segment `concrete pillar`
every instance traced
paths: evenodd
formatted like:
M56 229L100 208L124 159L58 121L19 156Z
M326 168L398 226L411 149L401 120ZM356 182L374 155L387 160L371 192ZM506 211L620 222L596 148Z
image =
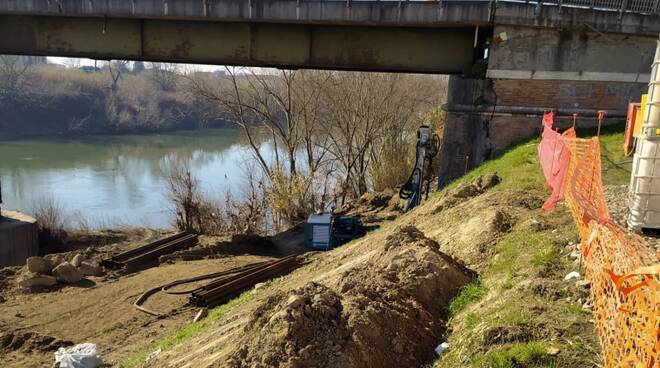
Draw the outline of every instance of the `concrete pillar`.
M578 113L577 128L589 128L597 126L597 110L603 110L607 112L604 124L624 124L628 100L638 101L645 88L645 83L581 81L498 79L470 79L451 75L449 82L448 99L443 108L446 113L445 126L439 165L439 185L442 187L483 162L501 154L513 145L540 135L541 127L541 117L544 111L554 110L558 113L557 124L561 130L572 126L572 113Z

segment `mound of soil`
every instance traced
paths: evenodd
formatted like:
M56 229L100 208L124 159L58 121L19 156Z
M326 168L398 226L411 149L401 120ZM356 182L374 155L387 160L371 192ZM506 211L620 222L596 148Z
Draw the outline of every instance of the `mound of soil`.
M417 366L433 359L433 349L441 340L444 333L447 305L460 289L474 277L473 273L447 255L441 252L437 243L412 226L394 228L383 242L374 246L374 256L358 267L349 268L325 284L313 281L289 292L280 291L271 296L257 309L246 325L239 344L229 360L232 367L388 367Z
M391 190L387 190L382 192L372 192L366 193L359 198L347 204L335 212L340 215L357 216L366 224L376 224L396 219L401 213L403 206L403 202L395 191Z
M460 203L477 196L483 193L487 190L497 185L501 182L501 178L495 173L492 173L483 175L476 178L470 182L463 183L445 193L433 211L434 215L446 209L453 207Z
M65 340L61 340L51 336L45 335L30 331L24 332L11 332L0 335L0 351L10 352L13 351L18 351L26 353L29 353L34 351L45 352L55 351L62 347L72 346L73 342Z

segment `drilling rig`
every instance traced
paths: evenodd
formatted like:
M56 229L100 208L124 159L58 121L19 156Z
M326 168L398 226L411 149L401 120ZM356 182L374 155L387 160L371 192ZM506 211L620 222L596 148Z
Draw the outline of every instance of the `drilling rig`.
M401 188L399 194L400 198L408 200L404 212L409 211L421 203L422 194L425 192L427 200L431 179L432 181L432 162L434 157L438 154L440 141L438 135L434 133L433 128L429 126L423 125L418 128L417 133L416 154L415 165L411 174L408 180ZM424 182L426 185L424 189Z

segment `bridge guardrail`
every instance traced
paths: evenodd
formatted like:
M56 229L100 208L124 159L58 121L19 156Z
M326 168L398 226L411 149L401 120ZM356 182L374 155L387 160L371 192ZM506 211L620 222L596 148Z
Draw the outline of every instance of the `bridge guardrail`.
M603 11L615 11L621 14L626 13L652 14L656 15L660 14L660 0L548 0L542 1L516 0L297 0L303 2L321 1L322 2L345 2L348 6L352 3L369 2L396 2L402 5L411 2L435 2L439 3L462 2L484 2L528 4L536 6L540 3L543 6L558 6L564 8L574 8L591 9Z

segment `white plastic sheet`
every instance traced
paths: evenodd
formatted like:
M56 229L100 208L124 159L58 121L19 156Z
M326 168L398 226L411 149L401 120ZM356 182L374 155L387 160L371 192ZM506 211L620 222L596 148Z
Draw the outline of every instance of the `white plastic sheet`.
M96 345L92 343L82 343L69 348L60 348L55 354L55 361L59 366L61 368L96 368L102 365L102 359Z

